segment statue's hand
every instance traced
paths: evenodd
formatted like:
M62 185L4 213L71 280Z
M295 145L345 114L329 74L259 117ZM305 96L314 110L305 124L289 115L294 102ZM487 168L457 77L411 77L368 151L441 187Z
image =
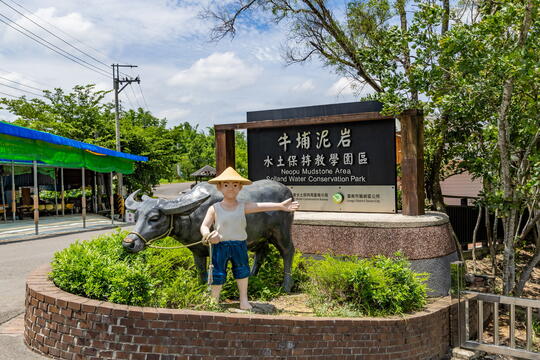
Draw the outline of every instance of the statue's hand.
M215 230L210 234L209 235L208 239L211 244L215 244L219 243L222 239L222 236Z
M213 244L217 244L218 243L222 240L222 236L215 230L203 236L203 243L206 245L210 244L209 243Z
M299 207L299 203L297 201L293 201L292 198L289 198L281 203L281 204L283 207L283 211L292 212L296 211Z

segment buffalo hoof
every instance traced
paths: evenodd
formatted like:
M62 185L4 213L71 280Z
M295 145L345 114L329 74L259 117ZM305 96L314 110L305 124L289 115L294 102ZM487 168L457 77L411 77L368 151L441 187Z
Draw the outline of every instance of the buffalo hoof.
M292 288L294 284L294 282L292 278L287 278L283 280L282 286L283 290L287 293L290 293Z

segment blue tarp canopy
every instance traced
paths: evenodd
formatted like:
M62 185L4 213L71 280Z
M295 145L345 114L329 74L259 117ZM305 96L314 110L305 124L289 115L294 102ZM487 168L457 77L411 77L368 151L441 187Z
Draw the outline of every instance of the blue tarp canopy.
M147 161L148 157L119 152L95 145L82 142L60 136L7 123L0 121L0 159L5 159L17 161L40 161L52 166L65 167L84 167L97 172L106 172L115 171L127 174L134 172L133 161Z

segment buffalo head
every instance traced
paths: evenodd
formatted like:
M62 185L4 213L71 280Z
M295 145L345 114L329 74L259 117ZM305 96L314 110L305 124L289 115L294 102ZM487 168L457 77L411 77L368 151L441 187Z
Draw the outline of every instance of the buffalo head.
M188 215L195 210L205 201L211 196L203 190L197 188L192 191L174 200L156 199L143 195L140 201L136 200L136 196L140 189L134 192L125 200L125 208L136 211L136 222L133 232L127 235L123 241L124 248L132 252L137 252L143 249L150 242L154 240L169 235L174 225L174 215Z

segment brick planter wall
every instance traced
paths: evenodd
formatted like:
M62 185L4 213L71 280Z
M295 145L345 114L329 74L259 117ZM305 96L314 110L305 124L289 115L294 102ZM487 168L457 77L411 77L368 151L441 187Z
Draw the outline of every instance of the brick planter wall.
M36 352L60 359L186 359L193 360L214 359L333 359L438 359L447 353L450 340L450 302L448 298L439 299L422 312L402 317L383 318L332 318L298 317L246 314L228 314L182 310L128 306L93 300L70 294L58 289L47 277L50 267L46 266L38 269L29 276L26 290L25 343Z

